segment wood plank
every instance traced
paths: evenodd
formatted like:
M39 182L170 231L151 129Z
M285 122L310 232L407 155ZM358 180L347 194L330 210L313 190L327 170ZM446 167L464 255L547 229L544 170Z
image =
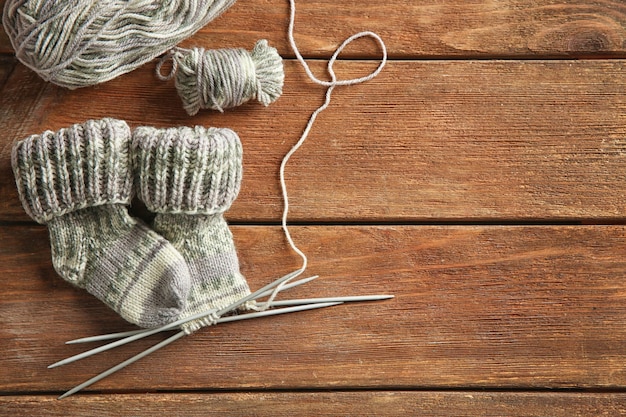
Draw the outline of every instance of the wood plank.
M626 7L621 1L577 0L556 3L551 0L509 0L494 2L486 0L468 2L461 0L441 2L434 0L394 0L384 3L374 0L345 1L314 0L298 2L296 30L299 47L307 57L328 57L345 38L357 32L369 30L379 33L386 42L392 57L404 58L417 57L540 57L553 56L588 57L625 56L626 22ZM251 47L257 39L265 38L278 47L282 55L292 56L287 43L288 2L283 0L259 1L239 0L233 7L182 45L198 45L208 48ZM378 56L374 43L362 42L359 46L347 51L349 56ZM0 37L0 52L7 53L13 51L5 35Z
M59 401L47 396L0 397L0 411L5 415L36 415L42 417L66 417L90 415L97 415L102 417L171 415L198 416L206 417L215 416L296 416L300 415L317 416L355 415L362 416L396 416L401 415L477 417L502 416L538 416L569 417L598 415L622 415L626 410L626 394L598 393L516 393L494 392L405 392L374 391L370 392L325 392L303 393L283 392L239 393L148 394L134 395L78 396Z
M293 236L310 258L309 274L320 274L319 280L289 292L288 297L389 293L397 295L392 301L358 304L213 327L177 342L92 387L99 391L299 389L457 389L620 388L626 386L626 226L539 226L517 227L491 226L397 226L327 227L292 227ZM62 281L52 270L45 228L38 226L2 226L0 258L5 278L0 296L0 393L57 392L70 388L162 339L154 338L58 369L47 370L46 365L86 349L82 346L62 344L70 339L131 328L94 298ZM243 272L254 289L298 267L298 257L289 251L279 227L233 227Z
M441 221L564 220L623 221L626 190L626 95L625 61L586 61L418 61L392 62L375 81L337 91L330 109L321 115L308 141L290 162L287 174L292 206L292 221ZM163 126L199 124L230 127L239 133L244 144L244 180L242 192L229 215L233 221L278 221L282 205L277 176L280 160L298 138L311 112L321 103L323 90L309 82L296 62L288 61L286 65L287 80L283 97L268 108L252 103L223 113L205 111L190 119L183 111L172 85L153 79L151 65L96 88L68 91L45 84L21 65L15 69L0 101L3 110L0 125L8 127L0 142L0 220L28 220L16 197L9 161L11 141L48 129L55 130L89 118L114 117L126 119L134 126L145 124ZM376 65L372 62L342 62L341 74L345 76L363 75ZM315 65L314 70L323 74L322 65Z

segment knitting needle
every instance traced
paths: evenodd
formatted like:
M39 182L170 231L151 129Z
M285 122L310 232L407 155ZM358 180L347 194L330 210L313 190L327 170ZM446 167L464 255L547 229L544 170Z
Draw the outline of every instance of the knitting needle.
M150 329L140 329L138 330L101 335L83 338L67 341L66 344L75 344L102 341L132 336L150 331ZM319 276L314 276L305 278L285 285L281 290L282 291L299 286L319 278ZM255 296L255 299L270 295L273 290L271 288ZM215 310L211 310L204 312L204 315L215 313ZM159 331L166 331L172 329L165 329Z
M137 330L127 331L125 332L113 333L82 338L71 340L64 343L67 344L75 344L95 342L110 340L114 339L118 339L131 336L138 334L144 333L147 329L139 329Z
M367 295L365 296L356 296L334 297L284 300L276 300L272 302L270 307L275 307L299 305L319 303L330 302L356 302L379 301L394 298L394 295ZM68 341L66 344L76 344L103 341L107 340L118 339L144 333L151 330L141 329L139 330L109 334L78 339ZM259 298L269 294L272 291L268 289L267 294L261 294ZM299 281L289 285L299 284L301 282ZM222 323L218 318L217 323ZM237 316L245 316L241 314ZM287 289L287 286L282 289Z
M181 338L187 333L180 331L167 339L111 368L73 388L62 395L57 399L63 399L89 386L118 371L144 357ZM342 303L336 302L334 303L319 303L274 310L267 310L262 312L248 313L251 315L256 315L256 317L261 317L314 309L333 306ZM223 319L233 319L239 316L231 316Z
M392 295L370 295L368 296L356 296L334 297L284 300L279 300L271 303L271 307L290 306L307 306L306 310L317 304L340 303L348 302L375 301L389 299L395 297ZM128 336L124 339L101 346L54 363L48 366L48 368L54 368L68 364L94 355L151 335L157 332L153 330L148 330ZM250 319L278 314L301 311L300 309L295 309L283 308L285 309L268 310L257 312L241 314L232 316L220 317L216 320L217 324Z
M319 308L337 303L341 303L341 301L333 301L335 302L311 303L307 303L303 305L299 303L292 307L272 310L267 310L263 311L224 317L219 317L215 323L222 323L261 317L307 310L314 308ZM155 329L140 334L136 334L114 342L109 343L104 345L75 355L49 365L48 368L50 369L65 365L97 354L154 334L163 330Z
M366 295L364 296L346 296L334 297L314 298L302 299L280 300L276 300L271 303L271 307L288 306L320 303L335 302L339 302L343 303L348 302L355 302L378 301L394 298L394 295Z
M225 323L249 319L264 317L282 314L297 312L320 308L328 307L343 304L339 300L334 302L312 303L302 305L298 304L293 306L279 309L261 311L230 316L220 317L216 323Z
M67 397L93 384L144 357L173 342L179 339L185 335L185 332L180 332L165 340L117 365L86 381L80 384L58 397L59 400Z
M246 302L258 298L262 294L270 290L284 282L289 280L296 276L301 271L294 271L270 283L258 290L222 309L216 312L215 309L195 314L184 319L179 320L155 329L150 329L119 340L65 359L49 365L48 368L53 368L67 364L96 354L152 335L164 331L172 330L182 324L214 314L218 317L235 309Z
M272 307L283 306L312 306L316 304L338 303L364 301L372 301L383 300L393 298L393 295L373 295L371 296L355 296L339 297L317 298L304 299L282 300L272 302ZM151 334L134 337L139 334L133 334L125 339L110 343L73 356L57 362L48 366L48 368L53 368L65 365L94 355L134 341L147 336L154 334L153 331L147 331ZM250 319L272 315L300 311L300 309L287 309L269 310L223 317L217 319L216 324Z

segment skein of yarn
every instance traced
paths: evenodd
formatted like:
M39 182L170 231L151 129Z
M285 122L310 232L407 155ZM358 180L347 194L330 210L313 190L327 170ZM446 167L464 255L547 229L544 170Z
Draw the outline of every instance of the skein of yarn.
M255 98L266 107L281 96L284 79L282 59L275 48L270 46L266 40L258 40L251 52L241 48L206 50L202 48L185 49L175 48L162 58L155 71L159 79L165 81L175 77L175 85L184 107L188 114L193 116L201 109L213 109L221 112L225 109L235 107ZM163 63L172 61L171 71L164 76L161 71Z
M231 6L236 0L172 0L166 1L144 0L68 0L59 1L39 0L7 0L3 12L3 25L13 46L17 58L47 81L72 89L101 83L133 70L167 51L184 39L188 38Z

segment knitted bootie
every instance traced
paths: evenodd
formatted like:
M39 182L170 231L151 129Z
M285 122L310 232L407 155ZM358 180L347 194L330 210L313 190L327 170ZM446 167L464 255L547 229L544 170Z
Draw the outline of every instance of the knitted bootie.
M12 155L12 163L18 191L25 211L37 222L48 226L50 238L53 266L64 279L94 295L130 322L143 327L156 327L175 320L184 307L189 290L189 272L181 255L163 238L129 215L126 206L131 202L132 178L130 151L130 129L124 121L104 119L75 125L57 132L47 131L40 135L34 135L14 145Z
M232 236L223 215L237 196L240 187L242 170L242 146L236 133L228 129L198 127L192 128L187 127L164 129L145 127L137 128L133 134L132 148L138 196L143 200L149 210L157 213L152 227L176 247L186 260L191 274L192 284L187 306L181 315L181 319L214 308L222 308L249 294L250 290L244 277L240 274L238 259ZM211 324L214 317L190 322L182 327L188 333Z

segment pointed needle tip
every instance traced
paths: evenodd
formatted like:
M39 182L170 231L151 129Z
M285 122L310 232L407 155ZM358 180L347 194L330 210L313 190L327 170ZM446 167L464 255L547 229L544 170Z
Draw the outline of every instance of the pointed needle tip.
M71 390L66 392L57 398L57 400L61 400L70 396L74 394L76 392L73 390Z

